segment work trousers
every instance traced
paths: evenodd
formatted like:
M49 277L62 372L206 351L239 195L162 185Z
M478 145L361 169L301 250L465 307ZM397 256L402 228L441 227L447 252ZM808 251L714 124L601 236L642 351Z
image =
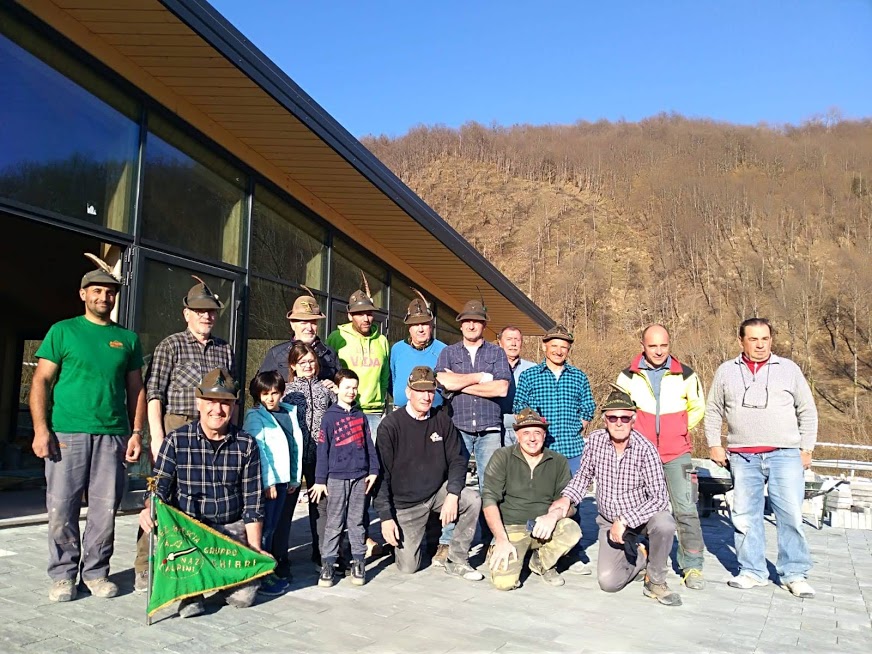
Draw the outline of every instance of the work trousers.
M115 515L122 499L126 475L124 460L127 443L127 436L78 433L55 433L59 455L56 460L46 459L45 470L47 484L46 501L48 516L48 544L49 548L48 575L53 581L75 580L80 572L84 582L108 577L110 559L114 550ZM83 494L87 490L88 514L84 533L80 535L79 523Z
M440 513L447 495L447 481L434 495L427 500L415 506L396 510L396 520L400 533L399 545L395 550L396 563L399 572L412 574L420 568L422 557L422 545L430 512ZM458 516L449 546L449 561L460 563L468 561L468 552L474 536L482 502L477 491L465 486L460 495L458 505Z
M561 557L568 553L577 543L581 537L581 530L577 523L571 518L563 518L557 522L550 538L546 540L542 540L532 537L531 531L527 529L525 525L505 525L506 532L510 541L517 551L517 558L509 563L506 570L491 570L491 582L497 590L511 590L517 586L523 567L526 554L531 549L538 551L538 555L543 567L547 570L553 568Z
M657 584L665 583L668 560L675 534L675 520L669 511L661 511L650 518L647 523L636 529L639 536L648 536L647 558L634 552L632 556L628 554L624 545L610 542L608 536L612 523L599 514L596 519L599 528L598 541L599 546L597 569L598 581L601 589L607 592L616 592L622 589L636 577L640 571L647 568L646 573L651 582Z

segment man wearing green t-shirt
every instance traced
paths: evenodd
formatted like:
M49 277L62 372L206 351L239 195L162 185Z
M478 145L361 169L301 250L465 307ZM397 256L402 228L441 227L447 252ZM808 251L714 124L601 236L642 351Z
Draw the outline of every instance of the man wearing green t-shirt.
M34 428L33 452L46 460L47 508L49 519L49 557L48 574L54 583L49 592L50 601L69 601L76 598L78 574L92 595L99 597L115 597L119 588L108 579L110 558L113 552L115 514L122 498L126 471L123 461L136 462L141 454L141 434L147 408L141 372L143 361L140 342L136 334L115 324L111 318L120 284L106 264L100 261L101 267L82 277L80 295L85 307L84 315L53 324L35 355L39 359L32 381L30 405ZM79 520L83 492L87 492L89 510L85 532L80 540Z

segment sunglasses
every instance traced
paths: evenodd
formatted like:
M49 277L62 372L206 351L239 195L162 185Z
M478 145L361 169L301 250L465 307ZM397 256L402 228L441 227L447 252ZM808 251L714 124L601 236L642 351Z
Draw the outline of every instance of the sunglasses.
M605 418L610 423L615 423L620 422L623 424L627 424L631 422L634 416L622 416L606 415Z

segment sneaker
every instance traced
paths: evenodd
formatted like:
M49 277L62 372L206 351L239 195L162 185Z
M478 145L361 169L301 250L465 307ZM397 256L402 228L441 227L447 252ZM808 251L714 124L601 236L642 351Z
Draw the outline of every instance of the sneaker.
M543 581L550 585L555 587L564 585L565 581L554 567L546 569L541 562L538 552L534 552L531 556L529 563L529 567L531 572L541 577Z
M592 569L590 565L581 560L576 555L571 557L567 557L570 562L565 571L572 574L581 575L592 575Z
M362 560L353 560L351 567L351 584L360 586L364 585L366 580L365 573L365 562Z
M83 582L94 597L107 598L115 597L118 593L118 586L107 578L102 578Z
M748 574L743 573L729 580L728 585L734 588L743 589L749 589L757 587L764 587L768 585L768 581L762 581Z
M144 570L135 574L134 583L134 591L138 593L146 592L148 589L148 571Z
M448 558L449 549L449 545L440 543L437 547L436 551L432 558L432 564L435 566L442 567L444 568Z
M683 582L686 587L693 590L701 590L705 588L705 580L702 571L698 569L692 568L687 570L686 570L683 576Z
M190 618L205 614L205 607L201 596L183 599L179 604L178 613L181 618Z
M682 601L679 594L669 589L668 585L664 582L659 584L653 582L646 578L643 588L643 594L648 597L655 599L660 603L669 606L682 606Z
M280 578L275 574L273 573L266 576L259 586L257 593L264 596L278 596L283 594L289 589L289 583L285 580Z
M53 583L49 591L49 600L53 602L67 602L76 599L78 590L77 586L74 580L58 580Z
M475 569L471 567L467 561L460 563L453 562L449 560L445 565L445 571L448 575L462 578L469 581L479 581L484 579L483 575Z
M291 581L292 575L290 569L290 565L287 560L283 560L278 562L274 571L275 576L276 576L287 581ZM318 568L320 571L320 564Z
M318 587L332 587L334 584L334 571L332 563L325 563L321 568L318 583Z
M815 597L815 591L805 579L800 579L790 582L784 582L783 584L794 596L805 599L810 599Z

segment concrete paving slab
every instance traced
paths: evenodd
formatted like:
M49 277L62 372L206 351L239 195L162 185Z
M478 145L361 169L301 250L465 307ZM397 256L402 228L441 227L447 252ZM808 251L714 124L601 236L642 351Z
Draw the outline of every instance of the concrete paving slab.
M131 592L136 516L118 517L113 576L124 592L116 599L102 600L83 593L72 603L54 604L47 601L49 582L44 573L47 530L43 524L0 530L0 550L12 553L0 558L0 652L168 652L190 654L232 652L412 652L416 654L471 652L675 652L794 652L797 645L811 651L868 652L872 636L872 537L843 529L806 530L816 564L809 581L819 593L813 601L796 599L775 584L747 591L729 588L725 582L736 572L731 527L721 515L702 520L708 551L705 558L706 590L693 592L681 587L679 578L671 572L667 580L682 596L684 607L663 607L642 595L640 583L612 595L600 592L594 576L566 575L566 586L554 589L529 578L520 589L506 594L491 589L488 582L471 583L449 577L439 568L428 568L413 576L399 573L388 556L369 565L368 583L360 589L343 580L331 589L317 588L317 572L310 563L305 505L300 505L292 530L293 589L283 597L264 599L250 609L236 610L210 598L206 615L188 620L177 617L174 608L163 612L159 623L145 627L145 595ZM767 522L768 557L775 560L775 528ZM585 501L582 520L591 524L594 507ZM596 545L588 538L587 556L596 563Z

